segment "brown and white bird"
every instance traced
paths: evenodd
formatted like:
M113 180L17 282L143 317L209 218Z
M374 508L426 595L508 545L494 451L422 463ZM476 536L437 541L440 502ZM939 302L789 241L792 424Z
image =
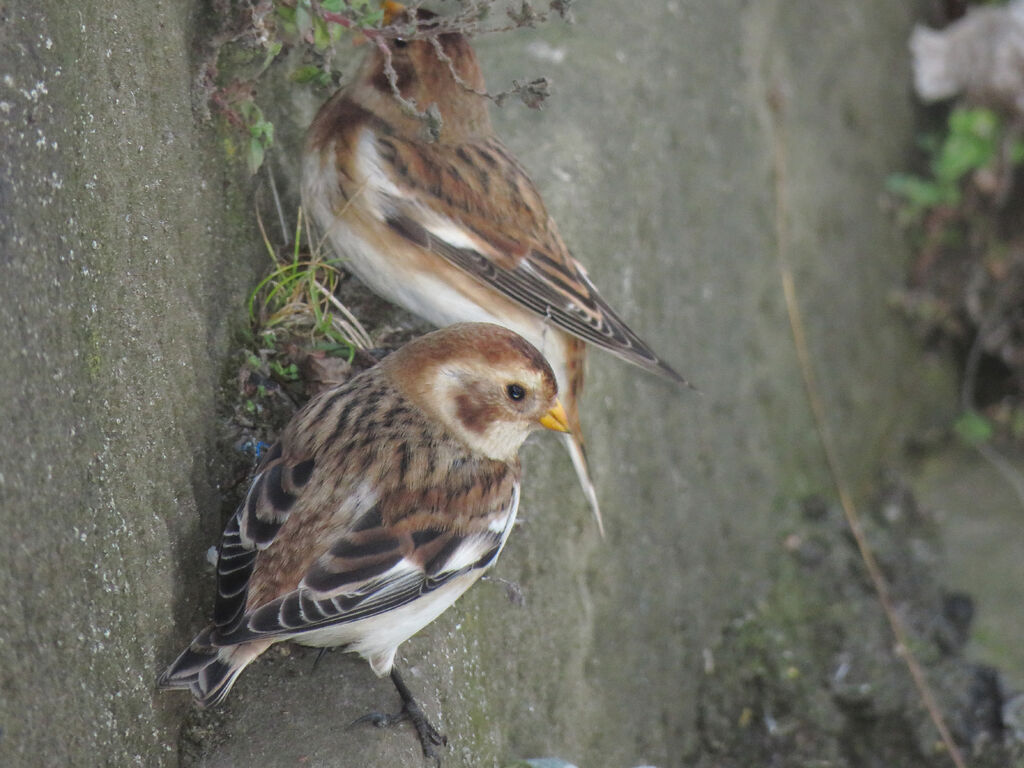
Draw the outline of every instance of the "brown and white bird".
M587 465L578 407L584 376L585 341L597 345L630 362L685 385L685 380L651 351L599 295L583 267L570 254L531 179L494 132L489 117L483 77L475 54L464 35L446 30L443 18L417 8L414 22L398 3L386 3L394 25L409 27L409 38L378 36L353 80L323 105L308 130L303 169L303 202L306 210L353 273L376 293L439 326L466 321L490 321L513 329L539 348L554 368L572 431L565 438L582 486L601 528L599 505ZM410 111L410 105L441 114L440 135L425 137L423 121Z
M552 369L535 347L510 330L491 324L459 324L415 339L351 381L315 396L291 421L264 460L242 504L227 525L219 545L214 620L159 678L160 687L189 689L201 707L222 701L243 669L271 645L287 639L310 646L342 646L365 657L377 675L390 674L404 702L403 714L412 719L427 757L444 740L419 709L393 663L398 646L441 614L496 561L513 527L520 496L520 465L517 454L527 436L541 427L564 432L568 426Z

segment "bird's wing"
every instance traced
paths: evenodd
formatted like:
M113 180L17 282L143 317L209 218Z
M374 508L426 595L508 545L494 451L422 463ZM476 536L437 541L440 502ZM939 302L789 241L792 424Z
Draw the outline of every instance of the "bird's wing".
M289 465L282 458L282 445L280 441L270 449L250 487L244 500L229 522L220 540L217 567L217 593L214 610L214 621L219 630L226 633L238 627L243 617L251 579L259 552L270 546L276 538L278 531L288 518L298 496L309 480L313 467L312 458Z
M516 482L509 493L489 500L493 508L473 518L459 530L449 527L434 527L427 516L420 525L388 525L384 521L378 504L364 513L349 532L337 538L326 553L319 557L307 571L298 587L245 614L234 630L220 635L218 644L230 644L282 636L294 637L303 633L377 616L409 604L460 577L488 568L498 556L512 527L519 499L519 486ZM417 515L404 515L405 521L414 522Z
M390 182L381 192L385 223L400 236L438 255L478 281L494 289L567 332L607 350L628 361L683 384L685 380L650 349L600 296L582 266L570 255L533 184L519 164L497 139L455 147L406 141L393 136L378 136L376 143L379 169Z

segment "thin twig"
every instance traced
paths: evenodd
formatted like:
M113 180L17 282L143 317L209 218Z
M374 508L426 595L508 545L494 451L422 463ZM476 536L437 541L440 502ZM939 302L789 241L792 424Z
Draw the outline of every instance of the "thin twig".
M455 68L453 60L446 54L440 41L436 35L432 35L428 39L435 52L438 59L446 64L454 81L465 90L482 97L491 99L496 98L487 92L479 90L468 84L458 73Z
M421 117L425 114L419 110L418 106L414 100L407 99L402 95L398 85L398 76L393 64L393 58L391 50L387 45L384 37L379 36L375 36L373 42L381 52L384 58L384 70L393 96L403 107L406 111L410 112L412 116Z
M967 768L961 753L954 741L926 677L908 643L908 633L901 618L895 609L888 586L865 535L861 522L835 452L824 408L813 370L791 269L788 263L789 242L786 218L788 211L785 145L781 133L783 102L782 89L774 88L768 99L769 110L772 116L775 196L775 219L777 258L788 316L803 383L824 455L845 516L896 642L895 652L903 658L923 703L952 761L957 768Z
M317 255L321 254L333 230L337 229L344 230L347 226L344 218L347 211L367 189L372 179L367 178L360 185L346 200L340 211L336 212L333 217L333 224L321 234L316 231L316 219L304 211L304 217L309 224L307 228L307 236L310 242L310 250ZM314 234L318 236L314 245Z
M269 160L263 164L269 179L272 195L278 216L282 234L282 242L288 242L288 234L282 205L276 185L276 181Z
M524 83L514 80L511 87L498 93L493 93L475 88L465 81L456 71L453 60L448 56L436 35L432 35L427 38L433 48L438 59L447 66L451 76L456 83L467 92L492 101L498 106L502 106L510 96L517 96L530 108L537 109L550 94L550 80L545 77L537 78Z
M488 99L501 107L510 96L518 96L529 108L538 109L550 93L550 82L545 76L524 82L513 80L511 87L497 93L479 90L468 84L455 70L454 63L444 51L438 37L454 32L471 38L476 35L502 33L524 27L534 27L549 20L550 13L536 11L529 2L523 2L519 11L508 11L512 24L485 26L480 23L483 8L489 7L490 3L465 3L463 10L453 15L432 17L429 22L422 25L416 20L419 2L405 9L406 23L395 23L379 28L361 27L353 17L323 9L320 3L313 0L312 11L326 22L340 25L347 29L356 31L380 50L384 58L384 69L393 95L407 114L424 122L429 139L436 140L441 128L440 114L433 104L422 110L413 100L405 98L400 92L390 50L386 41L398 38L406 40L426 40L431 44L440 60L446 63L455 82L467 91ZM572 23L571 0L559 0L550 5L566 22Z
M277 255L267 235L258 206L254 207L258 226L264 244L268 251L271 261L276 265L278 260Z
M429 143L437 141L440 136L443 125L443 121L439 109L435 103L430 104L422 112L414 100L405 98L398 87L397 73L393 65L392 52L382 37L378 36L374 38L374 42L384 57L384 69L393 97L410 117L417 119L422 123L423 139Z

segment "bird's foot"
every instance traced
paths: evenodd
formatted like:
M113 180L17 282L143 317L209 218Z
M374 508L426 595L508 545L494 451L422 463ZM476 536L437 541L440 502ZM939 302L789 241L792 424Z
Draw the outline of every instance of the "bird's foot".
M443 747L447 745L447 738L427 718L418 705L411 707L405 704L400 712L394 713L371 712L354 720L352 726L368 723L379 728L388 728L408 720L416 730L424 756L439 766L441 762L441 754L437 747Z
M398 713L387 713L373 712L356 719L351 725L369 723L380 728L387 728L408 720L415 728L424 756L440 767L441 761L441 751L437 748L447 746L447 737L438 730L429 720L401 678L396 669L392 669L392 678L403 701L403 708Z

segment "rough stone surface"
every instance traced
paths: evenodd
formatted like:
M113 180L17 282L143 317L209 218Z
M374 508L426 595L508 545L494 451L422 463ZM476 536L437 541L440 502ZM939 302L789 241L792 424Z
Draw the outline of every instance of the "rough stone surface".
M929 453L913 473L912 480L922 504L933 511L939 522L945 543L944 580L971 594L976 604L976 619L971 636L970 657L999 668L1008 686L1019 691L1024 689L1024 646L1020 641L1024 628L1019 586L1024 582L1024 532L1019 525L1022 501L1018 476L1008 478L1005 471L1015 472L1024 465L1024 455L1019 451L1007 451L999 456L1000 465L961 445L953 445L950 450Z
M682 392L598 353L592 354L584 418L609 536L599 540L562 448L550 439L528 446L522 520L494 574L399 652L409 683L451 739L446 766L504 766L522 758L555 757L580 766L741 765L774 745L744 746L767 726L761 709L756 730L739 731L750 688L760 684L745 659L811 686L800 705L836 699L825 680L834 659L800 620L829 602L804 579L864 590L854 558L840 558L840 579L801 572L784 540L802 520L795 499L832 491L799 376L780 283L779 251L791 265L829 420L851 483L863 495L881 462L898 455L906 436L952 408L950 373L920 356L884 303L907 255L878 201L884 176L902 165L911 130L905 45L913 8L880 0L837 0L824 15L816 3L679 0L629 4L595 0L577 5L577 26L552 25L481 40L478 46L492 89L545 73L556 93L541 113L510 104L495 114L499 129L536 179L567 240L610 302L701 390ZM423 763L411 731L346 725L367 711L397 707L397 697L360 660L333 652L312 669L314 652L280 647L246 671L222 709L196 714L180 694L154 692L154 677L205 620L211 605L202 557L222 520L217 488L217 381L227 369L230 331L259 267L246 191L213 134L191 111L194 42L210 26L186 3L83 2L73 8L48 0L0 5L0 240L4 265L1 406L9 443L0 464L0 591L0 763L6 765L417 766ZM293 204L299 138L315 104L272 71L261 99L277 124L276 177ZM815 721L823 751L798 765L855 765L864 743L836 744L843 707L835 705ZM872 667L897 702L909 707L904 672L887 656ZM500 577L519 585L526 605L513 604ZM930 755L933 744L913 741L914 755ZM892 650L872 634L879 657ZM773 702L786 686L773 678Z
M186 703L155 692L155 674L181 639L171 627L187 625L207 602L195 604L190 573L200 568L220 503L209 473L215 395L226 357L229 320L241 318L242 297L256 275L247 179L227 168L212 132L193 119L190 51L196 22L188 3L17 2L0 4L0 319L4 373L0 380L4 449L0 467L0 697L0 762L6 766L77 765L177 765L178 731Z

